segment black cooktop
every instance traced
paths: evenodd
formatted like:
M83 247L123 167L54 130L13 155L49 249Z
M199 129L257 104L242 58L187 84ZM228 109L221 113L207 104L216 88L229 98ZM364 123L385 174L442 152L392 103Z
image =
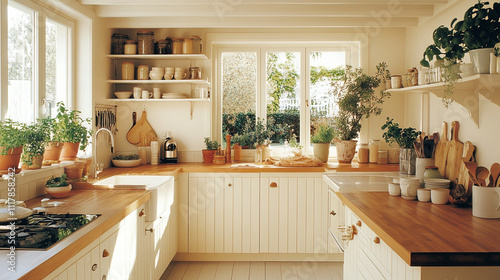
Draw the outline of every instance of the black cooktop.
M34 214L24 219L17 220L13 226L8 222L0 223L0 249L10 249L11 245L19 249L47 249L56 243L97 218L100 214Z

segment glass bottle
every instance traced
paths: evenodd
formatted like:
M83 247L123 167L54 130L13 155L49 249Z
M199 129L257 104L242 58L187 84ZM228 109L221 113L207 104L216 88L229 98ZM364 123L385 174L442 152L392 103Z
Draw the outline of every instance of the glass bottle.
M376 139L372 139L370 140L369 149L369 162L372 163L377 163L378 161L378 153L380 144L380 141Z

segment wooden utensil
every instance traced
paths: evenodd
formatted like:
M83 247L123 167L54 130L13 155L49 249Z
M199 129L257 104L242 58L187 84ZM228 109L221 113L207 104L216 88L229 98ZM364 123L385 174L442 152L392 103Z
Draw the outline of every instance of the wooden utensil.
M500 174L500 164L498 163L493 163L490 169L491 175L493 179L493 187L497 187L498 185L499 178Z
M468 170L465 164L471 161L473 156L473 153L475 149L474 145L469 141L466 141L464 144L462 160L458 177L458 184L464 185L463 186L468 193L470 189L471 191L471 180L469 175ZM475 171L476 166L474 167L474 173Z
M471 161L469 162L464 162L464 164L466 167L469 173L470 178L473 182L475 185L479 185L479 183L476 176L477 165L476 162Z
M448 152L446 161L445 178L447 178L453 182L457 179L459 174L464 144L458 140L459 126L458 121L452 121L452 140L448 144Z
M447 152L447 145L448 141L447 134L447 123L443 121L442 133L439 137L439 141L436 146L435 157L435 164L438 168L439 171L444 177L445 173L446 166Z
M127 137L126 137L128 142L134 145L136 145L139 143L134 143L130 142L128 135L128 134L132 128L136 125L136 116L137 116L136 112L133 112L132 115L132 119L133 123L131 127L127 133Z
M141 119L130 130L127 134L127 140L131 143L136 143L135 145L139 144L142 146L149 146L151 141L156 141L157 137L156 133L151 126L147 120L147 114L145 110L143 110Z
M489 175L489 171L486 167L480 166L476 168L476 176L477 180L480 185L481 186L485 187L486 185L486 177L487 179Z

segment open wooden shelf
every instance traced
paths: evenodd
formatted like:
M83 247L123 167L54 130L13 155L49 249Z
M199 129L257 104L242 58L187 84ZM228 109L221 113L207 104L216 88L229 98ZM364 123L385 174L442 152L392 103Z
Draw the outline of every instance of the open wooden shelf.
M129 59L158 60L206 60L208 59L206 55L204 54L167 54L161 55L163 54L141 55L138 54L134 55L113 55L111 54L106 56L111 59Z

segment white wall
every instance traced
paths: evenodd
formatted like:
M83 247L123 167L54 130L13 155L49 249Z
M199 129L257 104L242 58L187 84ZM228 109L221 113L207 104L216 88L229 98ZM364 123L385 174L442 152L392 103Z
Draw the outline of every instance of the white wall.
M476 146L476 153L478 164L489 168L493 162L499 162L500 147L497 143L500 138L500 132L498 122L500 119L500 108L486 100L480 95L479 109L480 113L479 118L479 129L461 105L455 103L447 109L442 105L441 100L432 94L429 94L429 132L441 132L442 122L446 121L450 130L452 120L460 121L460 126L458 138L461 142L470 141ZM456 0L444 5L438 7L436 14L431 18L421 22L417 27L407 28L406 39L406 62L405 66L409 68L418 64L422 57L422 53L428 45L432 43L432 32L440 25L449 26L453 18L462 18L466 10L478 1L473 0ZM420 100L418 96L413 95L406 103L406 112L409 113L408 118L413 120L418 119L415 110L411 110L417 105L413 102ZM447 138L450 139L449 133Z

